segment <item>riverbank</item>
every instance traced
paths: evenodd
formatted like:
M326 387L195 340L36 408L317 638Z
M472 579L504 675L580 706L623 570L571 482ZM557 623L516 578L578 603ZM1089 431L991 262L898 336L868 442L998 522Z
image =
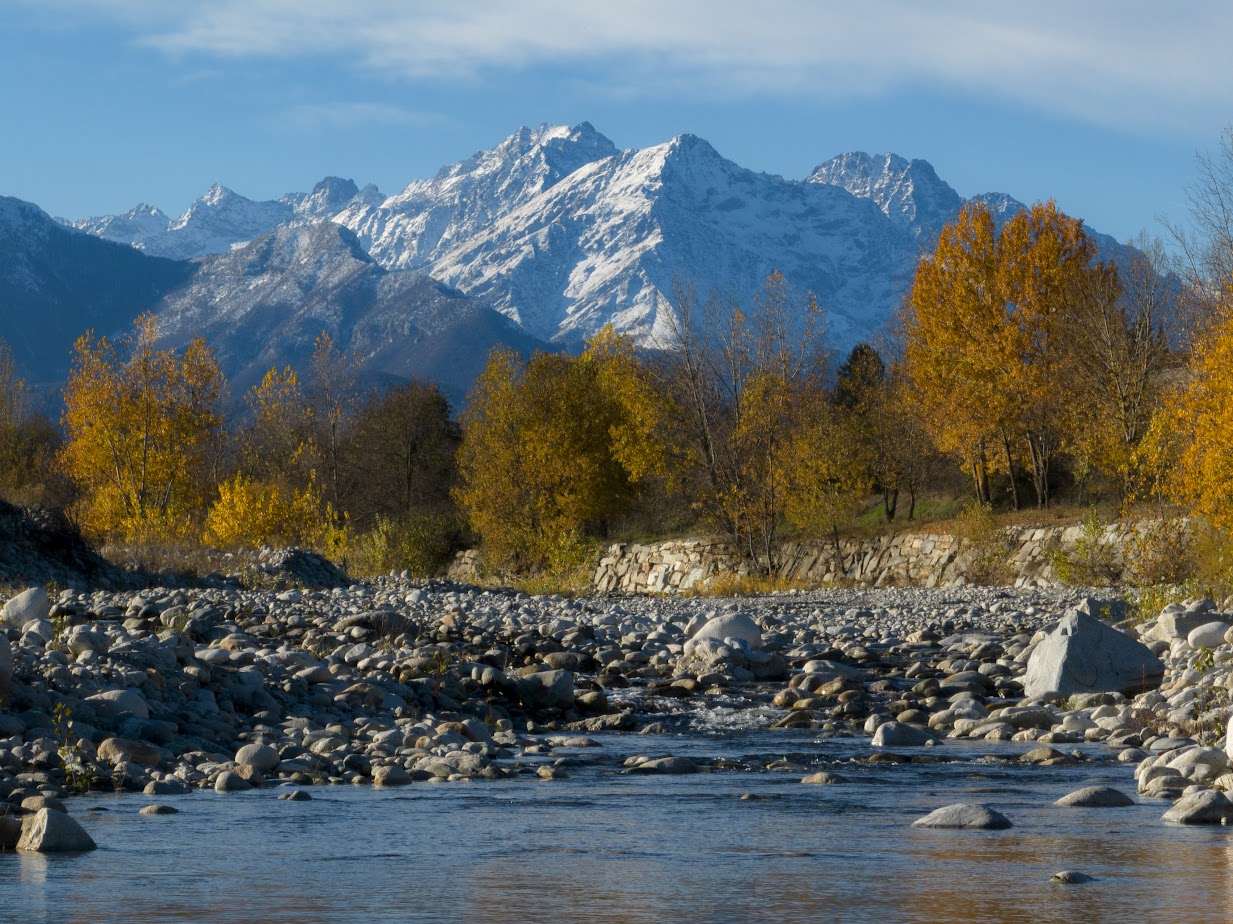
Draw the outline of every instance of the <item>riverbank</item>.
M205 788L228 793L262 788L285 795L326 784L402 785L569 776L571 759L554 755L588 745L588 736L613 732L673 736L708 734L707 724L810 732L821 749L828 738L854 739L874 762L942 759L952 739L1029 743L1011 756L1042 766L1115 759L1138 766L1146 795L1170 799L1233 783L1225 751L1199 743L1222 744L1232 647L1210 626L1201 646L1189 633L1218 619L1209 605L1147 623L1145 638L1166 661L1160 690L1024 698L1023 680L1033 653L1062 615L1075 606L1113 619L1118 601L1068 589L833 590L738 599L618 597L564 599L443 583L417 583L392 576L378 581L323 589L252 590L221 580L212 587L60 592L53 601L36 589L4 605L6 656L0 641L0 800L18 815L61 808L75 791L141 791L152 799ZM729 770L724 761L682 756L669 749L631 755L622 773L673 774Z

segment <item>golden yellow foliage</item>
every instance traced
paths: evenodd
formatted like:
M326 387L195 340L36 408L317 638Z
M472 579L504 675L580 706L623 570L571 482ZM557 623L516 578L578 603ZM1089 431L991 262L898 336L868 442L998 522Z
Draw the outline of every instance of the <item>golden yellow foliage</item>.
M77 340L71 373L65 388L62 422L67 438L59 457L63 468L82 490L81 519L87 528L99 534L130 539L183 534L204 507L210 479L210 470L223 422L219 404L224 382L211 349L198 337L181 353L156 349L157 321L149 313L136 320L134 332L119 351L109 340L88 334Z
M460 484L454 493L492 564L502 567L552 565L577 546L574 538L621 512L632 501L640 481L664 470L664 454L658 439L661 414L657 396L628 341L604 331L581 357L539 353L525 364L511 350L495 349L469 396L458 457Z
M1169 491L1174 499L1190 506L1193 511L1214 526L1227 532L1233 531L1233 433L1233 319L1227 319L1211 328L1197 344L1192 359L1192 377L1187 385L1170 396L1162 413L1155 419L1145 443L1158 452L1153 461L1167 474ZM1176 462L1170 470L1168 452L1171 447L1176 454Z
M332 508L323 498L313 479L304 490L287 487L277 482L258 482L238 473L233 479L218 486L218 499L211 505L205 522L204 541L224 548L253 547L264 545L290 545L322 550L337 540L338 518Z
M998 229L987 205L972 202L941 232L935 252L920 261L902 318L907 372L917 391L938 447L971 463L983 501L989 496L985 471L994 458L1012 477L1021 460L1027 460L1040 506L1048 505L1050 464L1063 444L1069 422L1065 411L1071 403L1074 340L1065 334L1078 294L1095 286L1095 278L1112 270L1093 263L1095 248L1077 220L1067 217L1050 201L1017 214Z

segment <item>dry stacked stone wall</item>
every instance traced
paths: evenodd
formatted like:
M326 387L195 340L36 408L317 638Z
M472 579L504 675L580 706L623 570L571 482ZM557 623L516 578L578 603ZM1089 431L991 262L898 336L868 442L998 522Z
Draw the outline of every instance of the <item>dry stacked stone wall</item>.
M964 539L955 535L906 533L863 539L840 539L837 549L834 542L790 543L783 547L780 576L799 586L835 584L936 587L957 586L965 583L965 572L977 551ZM718 577L745 574L748 570L722 541L698 537L652 544L618 544L608 547L596 567L593 582L596 592L673 593L706 586ZM1011 580L1020 587L1054 582L1053 561L1057 549L1072 548L1082 535L1081 526L1029 528L1007 532L1008 564ZM1135 527L1114 523L1106 528L1105 540L1119 550Z

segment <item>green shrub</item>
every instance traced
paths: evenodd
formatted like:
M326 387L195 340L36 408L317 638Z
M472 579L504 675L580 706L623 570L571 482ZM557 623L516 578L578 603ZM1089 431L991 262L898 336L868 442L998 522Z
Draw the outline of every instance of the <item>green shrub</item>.
M1187 522L1179 518L1160 518L1143 524L1127 540L1124 551L1125 567L1124 576L1128 583L1137 588L1183 585L1195 579L1199 575L1195 552L1195 538Z
M1122 575L1123 570L1116 545L1108 539L1105 523L1093 505L1084 517L1079 537L1072 547L1061 546L1054 551L1051 561L1054 576L1068 584L1086 586L1107 586L1118 582Z
M358 575L368 576L406 570L419 579L441 574L460 543L461 531L457 519L450 514L412 514L399 522L380 515L371 530L354 536L347 550L348 563L352 572Z

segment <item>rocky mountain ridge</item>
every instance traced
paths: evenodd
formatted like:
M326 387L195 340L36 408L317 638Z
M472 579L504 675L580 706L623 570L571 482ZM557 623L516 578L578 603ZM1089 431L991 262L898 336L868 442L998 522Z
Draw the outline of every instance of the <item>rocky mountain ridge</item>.
M673 284L678 281L747 299L771 270L779 270L796 289L812 291L829 313L828 337L840 350L875 334L898 302L922 251L966 202L925 160L852 152L827 160L801 181L748 171L723 157L705 140L685 134L659 145L623 151L585 122L575 126L523 127L498 144L387 197L349 181L328 177L312 191L257 203L217 185L159 234L149 235L143 222L129 242L149 253L189 257L218 253L276 229L326 217L354 232L363 250L386 270L417 270L493 306L535 338L574 344L609 324L647 345L664 346L670 339ZM129 231L121 216L79 222L78 227L116 240ZM1024 206L1002 193L979 195L1002 216ZM1118 247L1112 239L1098 236L1103 246Z

